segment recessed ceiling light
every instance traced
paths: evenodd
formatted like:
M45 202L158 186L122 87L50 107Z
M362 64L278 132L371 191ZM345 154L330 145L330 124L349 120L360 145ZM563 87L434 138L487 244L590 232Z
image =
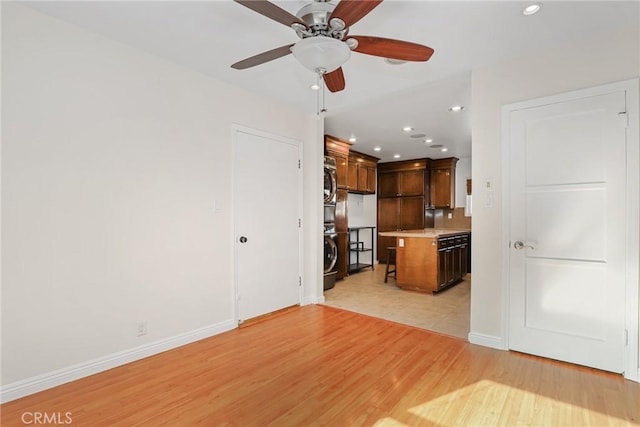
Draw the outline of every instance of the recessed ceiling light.
M456 105L449 108L449 111L456 112L462 111L464 108L465 107L458 105Z
M404 126L402 130L405 132L410 132L415 128L408 126Z
M441 147L441 152L447 152L448 150L448 148L444 147L442 149Z
M381 147L374 147L374 151L378 152L381 151Z
M410 138L418 139L423 138L427 135L420 133L417 134L414 134L410 135Z
M400 154L394 154L393 158L397 158L396 159L401 157Z
M313 84L310 86L311 90L318 91L320 88L321 87L317 84Z
M540 3L533 3L525 8L522 12L524 16L529 16L533 15L537 13L541 10L542 4Z
M349 142L354 143L357 141L356 137L350 137L348 140Z
M429 138L430 139L426 139L425 142L425 143L429 144L433 142L433 139Z

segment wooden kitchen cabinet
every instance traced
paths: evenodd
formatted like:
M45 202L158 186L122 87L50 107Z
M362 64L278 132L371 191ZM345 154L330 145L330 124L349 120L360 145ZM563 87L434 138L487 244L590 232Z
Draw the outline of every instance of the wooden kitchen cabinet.
M384 198L397 197L399 185L399 176L397 172L382 172L379 168L378 181L378 198Z
M430 169L429 180L429 208L436 209L442 208L451 209L455 208L455 168L458 158L447 158L443 159L432 160Z
M337 187L343 189L348 189L348 176L350 143L328 135L325 135L325 154L335 159L336 160L337 174L336 181L337 179Z
M411 230L424 228L424 196L414 196L412 197L378 198L378 231L386 231ZM395 239L391 237L377 236L378 260L381 262L386 262L387 253L386 248L390 246L395 246Z
M366 194L375 194L376 190L376 167L372 167L368 165L364 164L359 164L357 176L358 176L358 190Z
M337 235L338 259L337 260L337 272L336 279L338 280L343 278L347 276L348 272L349 252L349 239L348 232L338 232Z
M388 231L419 229L425 228L425 174L428 163L426 159L378 164L378 228L379 232ZM395 239L390 237L378 236L377 245L379 262L386 262L387 254L386 247L395 246Z
M358 164L349 157L348 163L347 182L347 189L351 192L358 189Z
M348 182L347 184L349 192L365 194L376 194L376 176L377 162L379 159L359 152L351 151L349 156L348 175Z
M390 237L403 240L403 244L396 247L396 285L402 289L424 292L437 293L460 282L466 274L465 267L465 258L470 240L470 233L465 231L427 231L414 233L410 232L388 232L384 237Z
M455 236L441 237L437 239L437 286L431 292L437 292L459 282L467 273L468 268L467 263L470 238L469 234L460 234Z
M424 170L412 170L408 171L400 171L384 172L380 171L378 179L379 181L378 185L379 197L399 197L424 195L425 179Z
M398 203L398 223L401 230L421 229L424 228L424 216L425 205L423 196L415 196L413 197L402 197L397 199Z

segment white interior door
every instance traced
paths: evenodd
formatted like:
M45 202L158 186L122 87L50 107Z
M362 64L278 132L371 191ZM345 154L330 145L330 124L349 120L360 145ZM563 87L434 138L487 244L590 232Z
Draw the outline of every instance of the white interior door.
M236 264L235 268L237 312L239 322L300 303L300 230L301 206L300 201L301 179L299 159L300 148L298 143L262 134L254 134L247 131L236 130L235 184L235 226Z
M616 372L624 371L625 256L625 230L626 222L625 177L626 117L620 113L625 112L625 94L624 90L511 111L508 118L510 161L509 203L510 217L509 288L509 347L515 350Z

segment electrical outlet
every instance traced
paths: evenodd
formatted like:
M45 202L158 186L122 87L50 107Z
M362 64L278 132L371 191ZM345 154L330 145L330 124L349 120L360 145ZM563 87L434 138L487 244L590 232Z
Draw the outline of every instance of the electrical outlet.
M137 336L142 336L147 334L147 322L145 321L140 321L138 322L137 323Z
M447 213L447 218L450 219L454 218L453 217L452 213L450 212Z
M399 240L398 238L398 246L400 247L404 247L405 245L404 239L400 238Z

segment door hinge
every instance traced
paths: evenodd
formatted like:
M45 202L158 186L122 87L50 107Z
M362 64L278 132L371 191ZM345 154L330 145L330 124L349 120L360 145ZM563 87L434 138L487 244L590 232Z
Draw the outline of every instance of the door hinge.
M298 227L301 228L301 220L299 217L298 222Z
M300 275L299 278L299 286L301 286L302 282Z
M301 160L298 160L298 169L301 169Z
M624 345L627 346L629 345L629 336L628 331L626 328L624 331Z

